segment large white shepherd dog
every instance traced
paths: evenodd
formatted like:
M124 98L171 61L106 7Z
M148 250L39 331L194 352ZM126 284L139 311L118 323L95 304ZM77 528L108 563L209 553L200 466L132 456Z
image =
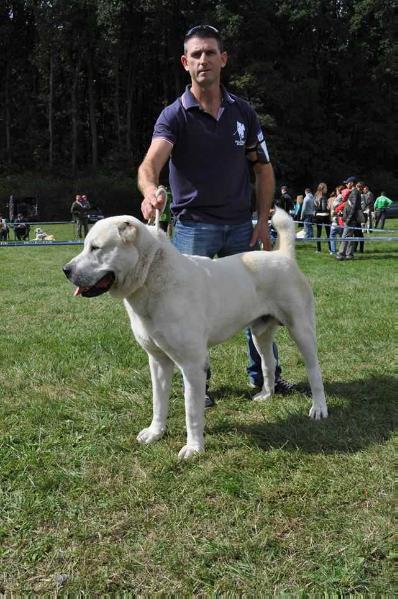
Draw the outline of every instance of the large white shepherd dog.
M204 450L204 402L209 346L223 342L247 326L251 328L255 345L261 355L264 385L256 400L265 400L273 394L275 363L272 348L273 336L278 326L285 325L302 354L307 370L312 393L311 419L327 418L327 408L316 348L314 302L311 288L296 264L294 253L295 236L293 220L284 211L277 209L273 217L273 224L279 234L279 249L270 252L254 251L214 260L180 254L163 234L130 216L111 217L96 223L86 237L83 251L63 267L65 274L77 286L76 295L92 297L109 291L112 296L123 299L136 340L148 354L153 390L153 418L149 427L141 431L137 438L140 443L152 443L165 434L171 381L175 364L182 373L184 379L187 443L179 452L179 457L186 458Z

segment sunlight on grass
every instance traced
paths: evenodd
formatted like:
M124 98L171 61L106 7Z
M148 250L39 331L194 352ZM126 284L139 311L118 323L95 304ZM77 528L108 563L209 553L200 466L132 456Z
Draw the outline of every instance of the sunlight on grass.
M0 593L89 593L99 595L124 591L139 595L166 594L192 595L237 594L252 596L354 593L388 595L392 592L392 490L395 381L392 366L394 359L393 317L396 306L397 247L394 243L366 244L366 254L352 263L338 263L326 253L315 254L313 245L297 246L298 261L314 287L317 309L319 354L330 408L330 418L321 424L308 420L309 398L303 393L273 398L264 404L251 402L245 374L246 348L243 334L210 351L217 407L206 414L206 453L186 464L175 457L184 442L185 431L181 376L174 376L168 434L159 443L147 447L138 445L134 437L151 419L151 389L146 355L134 342L123 306L107 296L89 300L73 297L73 288L62 275L61 266L79 251L74 247L1 248L1 384ZM277 336L284 376L295 383L307 382L302 358L283 328Z

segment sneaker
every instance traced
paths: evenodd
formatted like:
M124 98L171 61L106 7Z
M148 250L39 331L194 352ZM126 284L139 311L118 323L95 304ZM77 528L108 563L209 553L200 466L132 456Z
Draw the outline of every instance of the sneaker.
M205 394L205 409L210 408L216 406L215 401L211 394L210 394L208 390L207 390Z
M346 256L338 253L336 255L336 259L340 261L345 260L346 258Z
M354 255L348 255L344 258L347 260L352 260L354 259Z
M275 382L275 386L274 391L276 394L287 395L295 391L296 390L295 385L281 378L280 378L276 381Z
M281 378L275 381L274 393L284 395L294 392L296 389L295 385ZM253 381L249 381L248 384L249 387L258 391L261 391L262 385L261 386L257 384Z

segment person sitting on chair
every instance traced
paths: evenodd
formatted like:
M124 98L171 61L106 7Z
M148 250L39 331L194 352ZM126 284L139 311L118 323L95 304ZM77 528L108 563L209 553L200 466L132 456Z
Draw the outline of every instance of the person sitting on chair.
M14 226L15 236L18 241L24 241L29 239L30 224L26 223L24 217L22 213L18 213L17 217L14 222Z

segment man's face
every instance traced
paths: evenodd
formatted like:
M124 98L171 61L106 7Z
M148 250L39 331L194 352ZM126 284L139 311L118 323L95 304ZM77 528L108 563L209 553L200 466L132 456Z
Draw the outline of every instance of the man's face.
M184 68L191 75L192 83L196 83L202 87L207 87L216 82L219 82L221 69L227 64L227 52L220 52L217 40L213 38L207 38L191 37L185 44L186 50L185 54L181 57L181 61Z

